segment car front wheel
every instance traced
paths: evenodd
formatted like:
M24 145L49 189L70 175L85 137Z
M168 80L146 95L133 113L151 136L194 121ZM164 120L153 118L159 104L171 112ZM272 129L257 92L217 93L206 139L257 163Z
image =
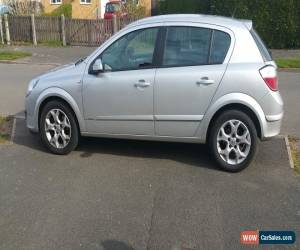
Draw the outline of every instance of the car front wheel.
M62 154L67 154L75 149L78 143L78 129L75 118L73 113L67 105L62 102L56 101L51 101L46 104L41 113L40 122L40 136L43 143L52 153L64 155Z
M255 126L249 116L243 112L236 110L228 110L221 114L216 120L213 125L211 129L209 140L209 145L212 153L217 162L220 167L227 171L233 172L237 172L243 169L249 165L255 155L257 146L257 134Z

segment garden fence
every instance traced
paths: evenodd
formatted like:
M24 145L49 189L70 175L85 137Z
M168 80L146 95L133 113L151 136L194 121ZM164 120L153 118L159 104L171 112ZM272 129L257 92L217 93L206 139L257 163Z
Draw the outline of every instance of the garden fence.
M33 16L0 16L0 25L1 33L0 42L7 43L8 44L16 42L31 42L35 44L44 43L59 43L66 45L98 46L119 30L134 20L128 18L124 19L119 19L115 17L111 20L99 19L92 20L84 19L70 19L63 16L59 17L51 17L37 16L31 15Z

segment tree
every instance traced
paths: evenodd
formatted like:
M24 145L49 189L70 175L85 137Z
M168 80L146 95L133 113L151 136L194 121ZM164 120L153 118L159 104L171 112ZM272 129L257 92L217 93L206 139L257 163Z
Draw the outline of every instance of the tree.
M12 11L11 12L12 15L29 15L40 12L41 8L41 3L37 1L27 0L21 0L23 1L15 0L3 0L2 2L7 5L11 7Z
M125 6L125 8L129 18L135 19L139 19L145 17L146 13L146 10L144 1L142 0L136 1L138 0L127 0Z

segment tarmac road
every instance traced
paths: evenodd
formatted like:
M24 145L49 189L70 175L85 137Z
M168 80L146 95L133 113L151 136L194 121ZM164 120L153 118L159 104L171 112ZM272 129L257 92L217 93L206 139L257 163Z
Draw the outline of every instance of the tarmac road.
M13 145L0 145L0 249L101 249L105 250L160 249L164 250L209 249L244 249L239 240L241 230L295 230L299 238L300 212L300 185L299 178L289 166L285 144L281 138L261 143L257 158L249 168L238 174L230 174L218 170L211 159L206 146L185 144L96 139L84 139L77 150L66 156L56 156L45 151L37 137L28 133L23 119L17 119L16 134ZM28 81L35 76L53 67L49 65L7 64L0 64L0 114L12 114L23 115L24 99ZM280 72L280 88L285 104L285 116L281 133L300 137L300 105L298 99L300 95L300 73ZM280 245L280 249L300 249L299 240L296 244L289 247ZM266 249L279 249L273 245Z
M44 150L36 136L29 134L22 119L18 119L14 145L0 145L0 249L72 249L135 250L152 249L172 250L197 249L250 249L240 244L240 232L246 230L289 230L296 231L299 238L300 208L300 181L289 165L283 138L261 143L257 158L251 166L240 173L231 174L218 170L212 161L205 146L193 144L185 144L96 139L84 139L77 150L66 156L58 156L50 154ZM280 249L299 249L299 239L296 244L289 246L280 245ZM277 245L272 245L261 249L278 249Z

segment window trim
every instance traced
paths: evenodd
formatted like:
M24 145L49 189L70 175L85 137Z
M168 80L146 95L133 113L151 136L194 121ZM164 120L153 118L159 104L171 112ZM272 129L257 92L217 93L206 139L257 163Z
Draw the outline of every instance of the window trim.
M91 2L85 2L88 0L79 0L80 5L91 5L92 4L92 0L89 1Z
M56 2L52 2L54 1L52 0L50 0L50 5L61 5L62 4L62 0L55 0ZM56 1L60 1L61 2L58 2Z
M89 75L92 70L92 66L97 59L101 58L103 53L108 49L115 43L117 42L125 36L126 36L134 32L138 32L143 31L149 29L158 29L156 40L154 46L153 58L152 59L153 65L140 68L136 69L126 69L111 71L104 71L100 74L128 71L133 71L149 69L154 69L159 68L159 62L157 59L159 54L161 50L161 42L162 42L161 38L163 34L163 31L164 27L162 26L155 26L151 27L148 27L134 30L127 33L126 33L115 40L106 47L99 55L95 57L89 65L88 71Z
M204 66L217 65L221 65L225 62L229 52L232 45L233 40L231 34L223 30L221 30L211 27L198 26L180 25L167 25L165 26L164 26L166 30L165 37L163 43L163 48L161 52L161 58L159 66L159 68L170 68L185 67ZM206 64L201 64L173 65L163 65L163 60L165 49L166 42L168 29L172 27L179 27L194 28L207 29L211 31L209 44L209 51L208 55L207 62ZM210 63L211 52L213 41L213 36L215 31L218 31L226 33L229 36L230 40L230 44L227 50L226 55L222 63Z

